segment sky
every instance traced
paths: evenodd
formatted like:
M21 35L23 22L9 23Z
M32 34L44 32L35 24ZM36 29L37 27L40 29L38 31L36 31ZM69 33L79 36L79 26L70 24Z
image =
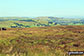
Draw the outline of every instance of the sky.
M65 16L63 17L70 16L84 16L84 0L0 0L0 17L7 17L5 16L12 17L16 17L14 16L19 17L32 17L47 16L60 16L58 17Z

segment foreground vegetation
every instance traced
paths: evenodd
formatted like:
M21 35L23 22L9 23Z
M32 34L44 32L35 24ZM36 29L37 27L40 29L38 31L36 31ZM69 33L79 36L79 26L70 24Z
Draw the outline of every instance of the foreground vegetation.
M68 56L67 53L69 51L84 51L84 26L54 26L52 27L41 27L25 28L9 28L6 30L0 31L0 56L65 56L63 55Z

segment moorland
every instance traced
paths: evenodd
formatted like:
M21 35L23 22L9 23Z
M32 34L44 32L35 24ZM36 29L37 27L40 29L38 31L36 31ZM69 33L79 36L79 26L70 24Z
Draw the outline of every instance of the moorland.
M84 32L83 19L72 19L74 20L70 19L63 18L47 17L43 17L39 18L39 17L30 19L28 18L24 18L24 21L23 18L19 18L15 17L14 18L9 17L5 18L7 17L2 17L2 19L0 19L1 20L0 22L0 26L1 28L4 27L8 30L0 30L0 56L68 56L67 52L70 51L84 51ZM52 20L49 18L53 18Z

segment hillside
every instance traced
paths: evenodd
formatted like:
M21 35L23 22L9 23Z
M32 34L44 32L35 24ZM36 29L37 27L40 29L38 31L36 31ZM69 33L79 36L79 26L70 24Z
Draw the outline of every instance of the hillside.
M50 17L36 17L32 18L24 17L0 17L0 27L11 28L24 28L37 27L51 26L62 25L84 25L84 19L80 18L70 18L72 19L68 18L70 19L66 18Z
M55 26L51 27L47 26L48 27L41 27L25 28L9 28L6 30L0 31L0 56L12 55L13 56L17 55L20 56L18 55L23 56L64 56L64 55L68 56L67 53L69 51L84 51L84 39L83 41L84 37L84 26Z

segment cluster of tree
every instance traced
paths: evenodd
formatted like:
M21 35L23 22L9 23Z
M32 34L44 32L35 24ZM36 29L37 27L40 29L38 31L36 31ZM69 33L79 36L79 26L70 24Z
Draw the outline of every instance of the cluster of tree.
M26 26L22 24L18 23L13 23L15 24L10 27L13 28L19 28L26 27L24 28L29 27L31 26L26 25Z

